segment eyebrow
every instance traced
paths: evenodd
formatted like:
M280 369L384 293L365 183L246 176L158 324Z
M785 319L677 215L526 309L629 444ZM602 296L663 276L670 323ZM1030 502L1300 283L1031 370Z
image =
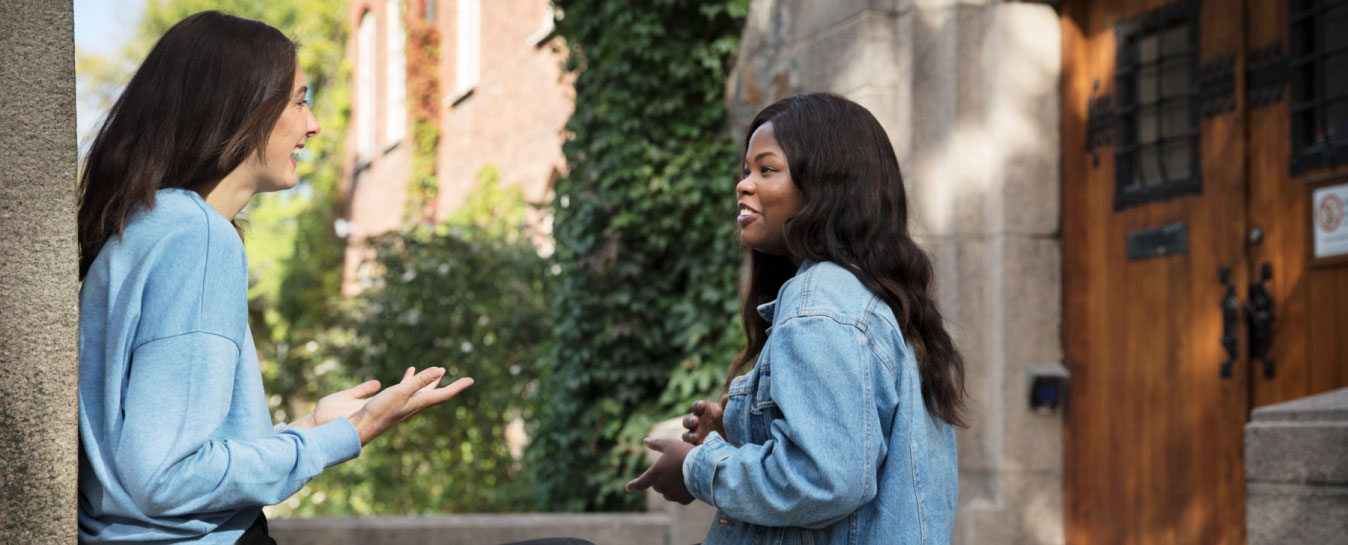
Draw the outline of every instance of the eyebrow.
M758 161L767 156L778 156L774 152L768 151L760 153L754 157L754 161Z
M300 96L306 95L309 89L307 85L296 90L295 95Z

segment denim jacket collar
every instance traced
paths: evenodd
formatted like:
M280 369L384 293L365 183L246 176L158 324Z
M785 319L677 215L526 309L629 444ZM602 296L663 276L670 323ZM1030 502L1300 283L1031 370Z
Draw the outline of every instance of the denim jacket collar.
M759 315L770 324L774 321L775 310L778 300L776 299L757 306L756 309ZM795 274L797 276L802 274L814 266L816 262L805 258Z

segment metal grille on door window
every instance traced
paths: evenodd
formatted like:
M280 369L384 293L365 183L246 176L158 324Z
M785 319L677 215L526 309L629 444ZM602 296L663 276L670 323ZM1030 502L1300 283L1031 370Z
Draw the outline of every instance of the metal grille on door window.
M1119 133L1115 148L1116 189L1115 209L1181 196L1202 193L1199 163L1199 121L1197 69L1198 43L1197 1L1187 0L1165 6L1119 23L1116 27L1117 47L1115 80L1116 98L1115 110Z
M1289 4L1289 21L1291 80L1292 174L1298 175L1310 170L1348 162L1348 2L1329 0L1292 0Z

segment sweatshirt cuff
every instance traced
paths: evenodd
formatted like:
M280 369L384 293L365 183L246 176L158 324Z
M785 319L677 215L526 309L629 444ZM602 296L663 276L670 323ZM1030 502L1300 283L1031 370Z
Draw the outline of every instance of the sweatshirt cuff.
M358 457L361 451L361 443L358 433L351 422L345 417L340 417L323 425L304 430L288 428L283 433L295 433L304 438L305 443L312 445L315 449L317 461L322 464L322 469L326 469Z
M684 459L683 470L685 486L693 496L715 507L717 506L714 500L714 483L717 466L723 461L730 457L735 448L721 438L718 432L712 431L701 445L692 449Z

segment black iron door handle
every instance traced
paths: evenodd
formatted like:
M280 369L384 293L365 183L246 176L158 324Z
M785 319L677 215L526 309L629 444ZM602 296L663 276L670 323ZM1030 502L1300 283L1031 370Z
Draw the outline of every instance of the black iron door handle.
M1238 324L1239 304L1234 283L1230 280L1230 267L1222 266L1219 270L1219 279L1226 288L1225 294L1222 298L1220 304L1222 312L1222 334L1220 342L1226 353L1226 359L1220 364L1220 377L1229 379L1232 375L1232 367L1238 356Z
M1248 298L1244 305L1250 328L1250 361L1262 360L1265 378L1274 378L1275 362L1268 355L1272 344L1274 315L1273 308L1274 301L1265 284L1272 276L1271 264L1262 263L1259 281L1250 283L1248 291Z

